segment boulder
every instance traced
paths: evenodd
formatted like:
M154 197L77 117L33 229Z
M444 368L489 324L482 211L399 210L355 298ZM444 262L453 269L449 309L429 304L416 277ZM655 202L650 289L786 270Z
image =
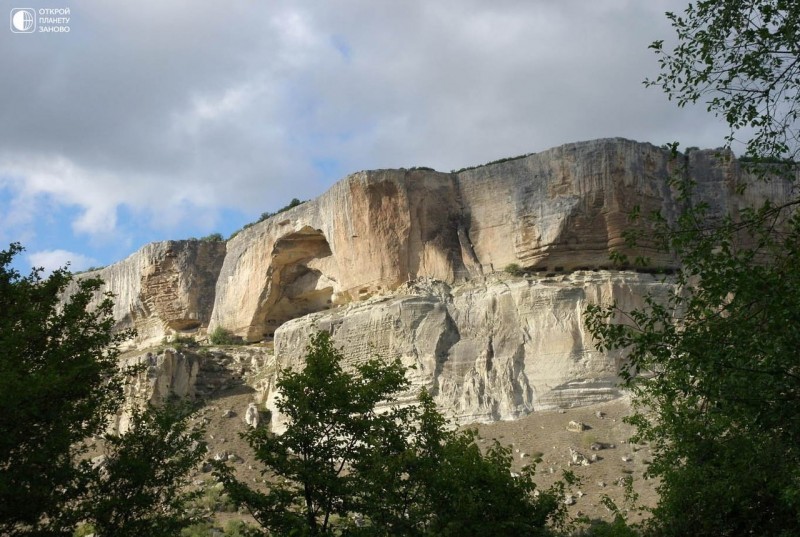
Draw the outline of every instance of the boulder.
M581 422L571 420L567 425L566 429L571 432L582 432L587 429L586 425Z
M257 428L260 424L260 414L257 405L254 403L250 403L247 408L244 416L244 420L246 424L253 428Z
M591 463L585 456L573 448L569 448L570 461L570 465L575 466L587 466Z

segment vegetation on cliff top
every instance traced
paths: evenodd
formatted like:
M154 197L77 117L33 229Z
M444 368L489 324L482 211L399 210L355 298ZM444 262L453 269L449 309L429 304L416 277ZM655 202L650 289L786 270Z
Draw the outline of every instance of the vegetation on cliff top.
M262 213L258 220L244 225L241 229L235 231L229 236L228 240L233 238L243 230L274 216L305 203L308 200L301 200L297 198L293 198L288 204L280 208L274 212L266 212Z

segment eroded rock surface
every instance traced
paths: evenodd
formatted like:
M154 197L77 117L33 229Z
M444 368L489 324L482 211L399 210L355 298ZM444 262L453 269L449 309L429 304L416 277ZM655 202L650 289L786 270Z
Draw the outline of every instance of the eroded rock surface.
M197 379L200 368L200 362L197 356L180 352L175 349L167 348L157 355L150 352L124 360L123 367L140 367L141 371L126 385L126 406L118 417L114 427L121 432L126 432L129 428L132 408L148 404L158 405L173 397L193 399L195 395Z
M225 242L186 240L182 241L167 241L148 244L124 260L99 270L83 274L78 278L97 277L106 282L101 292L111 292L114 296L114 316L118 329L135 329L138 335L129 343L140 348L146 347L162 340L165 335L180 331L192 330L208 324L214 301L214 291L226 251Z
M129 428L132 409L148 404L158 405L173 398L210 401L235 393L248 393L261 401L272 392L276 374L274 357L271 349L264 347L194 348L162 347L139 354L130 354L122 360L121 366L125 369L136 368L139 372L130 378L125 387L125 404L120 414L114 418L110 428L124 432ZM255 403L244 409L244 421L257 427L262 417ZM224 417L233 419L238 413L229 407L219 413Z
M412 387L403 399L411 403L421 387L430 391L442 409L460 423L515 419L536 410L591 404L616 398L620 354L597 352L581 320L587 304L616 302L624 308L640 306L644 295L664 295L672 285L653 275L610 271L582 271L550 278L517 278L501 275L452 287L443 282L422 281L403 287L390 296L311 315L284 323L275 335L276 368L301 368L307 343L314 330L330 330L335 343L343 348L348 359L356 361L378 356L388 359L400 358L411 370ZM280 417L268 397L268 404L280 429Z
M791 189L788 181L752 182L730 154L719 155L717 151L695 151L675 159L667 149L622 139L605 139L567 145L516 159L449 174L423 170L381 170L356 173L345 178L320 197L246 229L228 243L228 252L218 281L211 324L222 326L252 342L272 336L279 325L295 317L389 293L408 281L428 277L452 284L482 277L513 263L523 268L555 272L608 267L611 251L650 257L656 267L676 267L676 262L651 248L645 236L634 252L627 249L622 233L636 226L647 232L650 220L643 218L632 224L628 215L638 206L643 216L657 210L669 220L676 218L685 204L670 186L670 178L689 176L698 184L692 203L708 202L710 215L734 214L739 207L768 199L779 201L787 198ZM740 182L754 183L743 199L734 194Z
M671 285L648 275L607 270L611 251L651 258L653 268L674 269L678 263L647 244L648 218L632 222L628 216L636 206L644 216L655 210L671 221L689 204L707 203L709 218L736 214L739 208L769 200L780 203L792 195L789 181L757 182L744 173L732 155L704 149L675 157L666 149L622 139L606 139L565 145L539 153L452 173L422 169L365 171L349 175L317 198L248 227L226 242L172 241L148 245L124 261L88 275L106 279L106 289L116 295L115 317L119 328L137 328L135 347L142 348L174 333L202 337L219 326L249 342L274 340L275 352L248 373L257 404L274 403L274 371L284 366L301 367L306 342L314 329L329 329L351 360L374 355L400 359L412 367L413 387L404 397L410 402L422 386L431 391L445 411L460 422L515 419L535 410L589 404L618 397L616 385L621 356L597 352L581 321L587 303L615 301L625 309L639 306L646 293L664 294ZM231 381L225 371L210 371L197 390L208 393ZM669 181L675 178L690 179L697 185L692 200L681 200ZM623 234L634 227L646 233L634 252L627 250ZM516 263L525 278L504 275L503 268ZM244 371L247 355L230 362ZM735 193L741 183L751 184L742 198Z

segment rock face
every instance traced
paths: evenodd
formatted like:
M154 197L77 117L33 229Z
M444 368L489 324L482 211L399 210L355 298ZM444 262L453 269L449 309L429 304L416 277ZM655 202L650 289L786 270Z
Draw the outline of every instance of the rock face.
M432 393L440 407L461 423L514 419L536 410L592 404L617 397L619 354L597 352L581 318L588 303L616 301L622 307L641 306L644 294L661 295L672 287L654 275L611 271L582 271L555 277L518 278L501 275L452 287L442 282L422 281L405 286L389 296L295 319L282 325L275 334L277 368L301 368L309 336L319 329L331 332L335 343L343 348L348 359L357 361L376 356L400 360L411 368L412 390L404 396L410 403L422 386ZM274 400L266 404L277 418Z
M446 411L460 421L513 419L538 409L587 404L615 397L619 355L597 353L581 322L587 303L616 301L624 307L636 307L646 293L664 294L670 285L648 275L607 270L611 251L650 257L657 268L672 269L677 263L641 242L635 251L626 250L623 233L635 226L647 232L647 218L632 224L628 217L635 206L645 215L655 210L672 220L689 204L707 203L710 216L735 215L738 208L765 200L782 201L790 197L789 181L753 182L730 154L697 150L674 158L666 149L622 139L606 139L561 146L550 150L453 173L421 169L366 171L348 176L319 197L247 228L225 243L184 241L151 244L125 260L96 273L117 296L115 314L119 328L136 327L140 348L173 333L197 333L221 327L250 342L274 339L276 367L299 366L311 331L328 328L352 360L374 355L401 359L413 369L414 390L426 386ZM256 386L258 403L274 401L274 375L261 375ZM680 200L670 184L670 178L692 179L697 185L691 200ZM508 264L517 264L530 275L523 278L502 274ZM738 184L753 183L743 198L734 194Z
M464 234L457 184L452 175L425 171L382 170L354 174L333 186L326 194L247 229L228 242L228 252L218 280L211 328L220 325L251 341L272 336L277 328L286 321L309 313L360 300L392 290L411 278L422 275L449 281L470 276L462 260L459 230Z
M187 240L183 241L168 241L149 244L124 260L99 270L84 274L79 277L98 277L105 281L103 292L112 292L115 297L114 315L119 329L135 328L138 334L132 343L141 347L160 341L165 335L178 331L192 330L208 324L213 305L214 290L225 255L225 242Z
M785 200L790 188L785 180L756 184L743 200L734 195L736 185L748 180L733 157L712 151L694 151L675 160L667 149L621 139L606 139L562 146L544 152L451 174L420 170L381 170L352 174L319 197L247 229L228 242L228 252L218 280L211 326L222 326L252 342L274 335L276 328L292 318L384 294L417 278L432 278L452 284L478 278L515 263L524 268L556 271L607 267L611 251L651 257L656 266L674 267L676 263L641 242L636 251L626 251L622 232L633 227L628 216L637 205L643 215L656 210L673 220L684 205L669 186L670 177L689 176L699 184L692 203L707 202L712 215L733 214L740 205L766 199ZM635 224L646 229L646 218Z
M171 397L188 398L195 398L195 387L200 367L199 361L195 356L182 353L169 348L156 355L150 353L127 359L123 365L128 366L139 366L144 369L126 386L126 396L127 406L118 418L115 424L117 430L124 432L128 430L131 416L131 409L135 406L148 403L157 405L166 401Z

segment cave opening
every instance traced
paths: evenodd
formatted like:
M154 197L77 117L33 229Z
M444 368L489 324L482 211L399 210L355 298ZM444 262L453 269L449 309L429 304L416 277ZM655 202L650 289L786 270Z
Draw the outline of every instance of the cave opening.
M279 326L292 319L330 308L334 291L335 279L332 275L334 261L329 244L321 230L314 229L307 226L297 231L280 238L275 244L272 253L272 260L267 283L267 292L260 313L262 338L271 338Z

